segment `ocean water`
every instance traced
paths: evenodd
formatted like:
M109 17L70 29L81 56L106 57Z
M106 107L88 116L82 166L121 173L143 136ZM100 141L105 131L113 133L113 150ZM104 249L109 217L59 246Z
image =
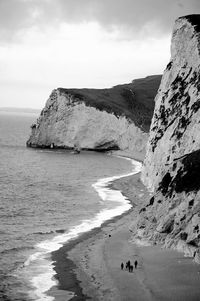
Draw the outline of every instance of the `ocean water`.
M101 225L105 220L122 213L131 207L128 201L122 196L121 192L108 189L107 184L116 178L139 171L141 165L136 162L104 154L91 152L83 152L79 155L75 155L68 151L44 150L26 148L25 144L30 132L30 126L38 116L31 114L14 114L0 112L0 119L0 300L23 301L33 300L50 301L55 299L45 293L56 283L53 277L54 273L51 260L51 252L57 250L65 243L83 233Z

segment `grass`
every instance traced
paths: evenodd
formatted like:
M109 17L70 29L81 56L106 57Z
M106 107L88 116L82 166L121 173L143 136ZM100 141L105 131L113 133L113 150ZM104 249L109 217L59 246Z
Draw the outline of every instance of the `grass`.
M94 107L102 111L103 110L116 115L117 116L125 116L132 121L145 132L149 131L151 120L153 115L154 105L154 99L160 84L161 79L161 75L153 75L145 78L137 79L128 84L118 85L113 87L109 89L72 89L58 88L61 93L73 95L77 102L84 102L88 106Z

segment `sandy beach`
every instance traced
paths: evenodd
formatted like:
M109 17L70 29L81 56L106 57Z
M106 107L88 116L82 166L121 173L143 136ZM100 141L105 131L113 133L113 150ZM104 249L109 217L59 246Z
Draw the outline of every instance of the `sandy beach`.
M95 229L68 244L53 254L53 259L55 262L55 268L59 282L58 289L53 288L50 293L55 296L58 301L69 300L70 296L66 294L66 290L72 291L72 300L122 300L126 301L131 300L193 300L200 300L200 267L192 261L192 258L185 258L183 254L176 251L164 249L160 245L152 246L142 246L135 243L134 236L134 226L138 211L140 207L150 196L146 189L140 181L140 174L117 180L112 184L112 188L120 190L129 198L133 205L132 209L128 212L107 222L99 229ZM121 270L121 261L125 264L129 259L133 265L136 259L138 262L138 269L134 268L132 273L125 269Z

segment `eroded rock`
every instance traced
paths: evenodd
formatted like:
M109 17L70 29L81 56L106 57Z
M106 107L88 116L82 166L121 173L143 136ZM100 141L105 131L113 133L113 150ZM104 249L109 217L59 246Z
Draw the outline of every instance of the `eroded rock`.
M153 100L160 82L160 76L149 76L147 78L136 80L129 84L116 86L110 89L66 89L60 88L53 90L49 98L36 123L31 126L31 134L26 146L33 147L44 147L49 148L53 145L56 148L61 148L72 149L76 143L81 149L101 151L114 150L123 150L130 154L133 150L144 155L145 151L149 128L153 112L154 104Z
M146 156L142 173L142 179L145 184L153 193L154 201L151 206L147 205L145 212L141 212L143 220L149 220L149 216L155 216L156 220L156 226L146 223L143 229L143 233L153 241L162 241L166 247L170 247L182 251L188 256L194 257L196 262L199 262L200 232L200 150L200 95L200 15L180 17L176 22L173 32L171 48L171 59L164 73L158 93L155 100L156 103L150 131L150 136L148 142Z

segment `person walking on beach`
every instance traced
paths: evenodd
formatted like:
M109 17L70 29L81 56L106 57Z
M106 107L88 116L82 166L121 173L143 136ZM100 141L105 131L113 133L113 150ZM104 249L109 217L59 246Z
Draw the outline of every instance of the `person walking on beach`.
M130 259L126 264L126 269L129 269L130 267L130 263L131 265L130 261Z
M121 270L123 270L124 266L123 261L121 264Z
M133 272L133 265L130 264L129 268L129 272Z
M138 261L136 259L134 263L135 269L137 269Z

